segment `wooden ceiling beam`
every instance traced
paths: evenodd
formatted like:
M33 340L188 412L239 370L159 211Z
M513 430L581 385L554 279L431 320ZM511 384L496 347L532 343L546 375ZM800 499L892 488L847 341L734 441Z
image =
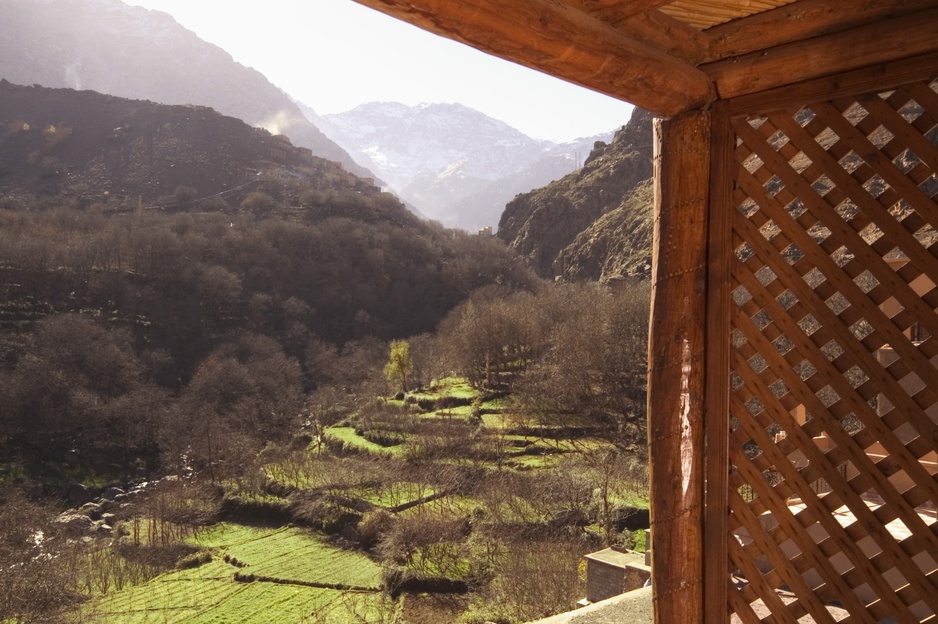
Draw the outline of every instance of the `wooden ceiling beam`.
M672 0L567 0L568 4L606 21L601 14L614 18L620 21L651 9L656 9Z
M355 0L361 4L445 37L464 43L480 50L629 102L666 117L706 106L717 98L714 87L707 75L687 63L660 51L583 12L556 0L394 0Z
M670 0L636 0L632 2L595 0L565 0L567 4L586 13L599 20L608 24L628 37L652 47L691 65L696 66L708 60L711 41L707 34L655 9Z
M888 19L883 19L857 28L807 40L795 42L699 66L715 81L720 99L730 99L804 81L938 51L938 9L931 9Z
M785 5L775 9L713 27L705 31L711 40L709 55L706 61L714 61L730 57L739 56L793 42L831 34L859 27L873 22L935 7L935 0L801 0L793 4Z
M631 37L696 67L707 60L711 43L709 36L705 33L655 9L645 11L620 19L610 11L598 11L595 16Z

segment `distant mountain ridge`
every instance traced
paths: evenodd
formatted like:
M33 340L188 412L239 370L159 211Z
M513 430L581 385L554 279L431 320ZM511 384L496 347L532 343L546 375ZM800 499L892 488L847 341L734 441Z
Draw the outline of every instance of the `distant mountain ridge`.
M364 177L375 175L356 164L349 155L311 123L292 100L257 71L235 62L227 52L200 39L165 13L125 4L119 0L3 0L0 4L0 77L14 83L93 90L122 97L179 105L189 104L210 106L221 113L290 137L295 145L309 148L318 156L340 162L351 172Z
M401 197L423 214L448 226L471 230L496 224L506 203L519 193L541 186L574 170L578 163L578 155L585 156L596 139L610 139L612 134L560 144L531 138L507 124L461 104L434 103L411 106L394 102L372 102L342 113L323 115L321 129L350 153L363 166L373 171Z

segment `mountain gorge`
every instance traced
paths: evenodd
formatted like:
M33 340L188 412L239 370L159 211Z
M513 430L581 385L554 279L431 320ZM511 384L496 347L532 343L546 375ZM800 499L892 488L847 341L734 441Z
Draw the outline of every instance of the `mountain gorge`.
M418 212L447 226L473 230L496 224L505 204L520 192L539 187L574 170L581 155L585 156L595 141L610 136L586 138L563 144L533 139L506 124L460 104L424 104L413 106L390 102L376 102L362 105L344 113L325 115L321 118L323 131L352 154L361 165L373 171Z
M241 119L251 125L289 136L295 145L309 148L318 156L341 162L349 171L364 177L373 177L306 118L295 102L257 71L235 62L227 52L202 40L167 14L125 4L119 0L6 0L0 4L0 24L4 25L0 43L0 77L17 84L88 89L122 97L180 105L188 104L209 106L224 114Z

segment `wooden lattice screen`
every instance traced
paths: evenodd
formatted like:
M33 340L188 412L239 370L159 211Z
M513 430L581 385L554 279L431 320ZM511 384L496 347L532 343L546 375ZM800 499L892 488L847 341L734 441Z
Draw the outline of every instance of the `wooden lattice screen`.
M935 479L935 451L938 447L938 362L938 180L938 82L922 81L884 92L819 102L796 110L732 119L736 161L732 213L726 220L731 233L729 326L729 482L727 503L728 609L741 622L923 622L938 615L938 529L935 519L938 485Z

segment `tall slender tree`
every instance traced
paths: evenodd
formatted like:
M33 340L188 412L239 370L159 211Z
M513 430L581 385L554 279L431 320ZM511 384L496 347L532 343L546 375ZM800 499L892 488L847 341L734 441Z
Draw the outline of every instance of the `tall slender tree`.
M385 376L391 389L396 392L407 392L407 382L413 371L413 363L409 353L410 347L409 343L405 340L396 340L391 342L389 360L384 369Z

